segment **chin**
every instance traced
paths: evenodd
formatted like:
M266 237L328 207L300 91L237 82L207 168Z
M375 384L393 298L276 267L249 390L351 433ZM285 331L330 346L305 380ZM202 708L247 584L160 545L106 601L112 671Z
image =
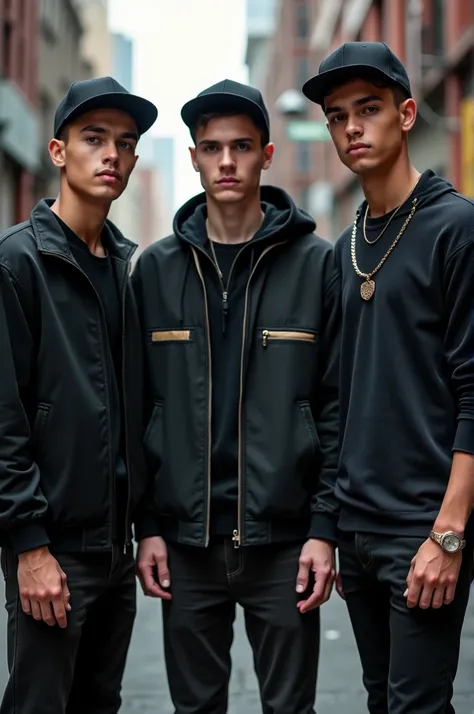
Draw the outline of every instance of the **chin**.
M240 190L230 189L218 190L220 191L215 192L213 196L215 200L221 203L235 203L241 201L244 197Z

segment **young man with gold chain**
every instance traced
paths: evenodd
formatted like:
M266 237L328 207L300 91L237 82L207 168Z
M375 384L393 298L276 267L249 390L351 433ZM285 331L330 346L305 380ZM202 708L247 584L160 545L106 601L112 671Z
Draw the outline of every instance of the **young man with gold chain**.
M417 112L405 67L384 43L345 43L322 62L318 74L306 83L302 92L324 109L331 137L342 162L359 177L365 198L352 224L341 236L334 250L341 274L343 311L340 391L341 451L336 493L341 505L338 542L342 585L361 657L370 714L446 714L454 712L451 702L459 652L460 639L472 575L472 546L470 542L470 520L474 497L474 292L474 205L430 169L420 174L410 161L407 140Z

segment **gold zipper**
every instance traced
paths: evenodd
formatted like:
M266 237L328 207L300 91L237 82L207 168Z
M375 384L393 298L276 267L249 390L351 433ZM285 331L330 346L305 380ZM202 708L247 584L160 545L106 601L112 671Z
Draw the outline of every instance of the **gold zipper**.
M241 487L242 483L242 417L243 395L244 361L246 334L249 286L256 269L263 258L271 249L284 244L283 241L269 246L263 250L255 264L249 277L246 288L245 295L242 342L241 359L240 387L238 413L238 512L237 516L238 520L237 527L233 532L233 536L234 548L240 548L242 529Z
M202 283L204 295L207 333L208 353L209 357L208 362L208 379L209 383L208 390L208 478L207 508L206 521L206 533L205 546L207 547L209 543L210 529L210 513L211 491L211 468L212 438L211 431L212 417L211 413L212 407L212 380L211 357L210 328L208 305L207 295L204 278L201 269L198 256L196 250L191 246L197 271Z
M269 340L293 340L314 343L316 339L315 333L299 330L272 330L264 329L262 332L262 346L267 348Z

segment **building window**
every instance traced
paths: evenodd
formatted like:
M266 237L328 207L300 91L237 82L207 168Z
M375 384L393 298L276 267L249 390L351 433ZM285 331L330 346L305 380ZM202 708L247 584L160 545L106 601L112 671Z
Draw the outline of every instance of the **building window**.
M296 23L296 35L298 39L302 40L306 40L309 35L309 16L308 5L307 0L299 0L295 3Z
M307 56L301 56L296 58L296 87L298 91L300 90L303 85L309 78L309 62Z
M43 29L50 38L54 40L58 34L60 27L58 0L41 0L40 11L40 16Z
M298 173L302 175L306 175L310 172L311 164L311 144L307 142L298 142L296 145L296 166Z
M3 54L1 70L0 74L6 77L11 77L11 62L12 44L12 40L13 28L11 23L7 21L3 25Z

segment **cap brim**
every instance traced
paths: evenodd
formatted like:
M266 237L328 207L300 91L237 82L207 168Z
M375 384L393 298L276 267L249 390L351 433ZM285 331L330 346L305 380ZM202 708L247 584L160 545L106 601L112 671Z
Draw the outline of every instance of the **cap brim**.
M140 136L150 129L156 120L158 115L158 111L155 105L151 102L141 97L128 93L110 92L112 93L104 94L88 99L76 106L65 118L60 126L56 130L55 137L57 138L63 127L87 112L96 109L118 109L128 114L135 122L138 132Z
M185 124L191 129L195 126L198 119L204 114L212 112L224 112L235 111L251 117L255 122L259 126L266 131L268 136L269 130L268 123L262 110L258 104L252 100L235 94L225 92L216 92L197 97L189 101L182 107L181 116Z
M310 79L303 85L302 90L303 94L311 101L323 107L325 98L332 88L346 81L350 81L357 78L362 78L367 75L378 75L393 83L393 79L386 73L377 67L365 64L356 64L335 68L322 73Z

